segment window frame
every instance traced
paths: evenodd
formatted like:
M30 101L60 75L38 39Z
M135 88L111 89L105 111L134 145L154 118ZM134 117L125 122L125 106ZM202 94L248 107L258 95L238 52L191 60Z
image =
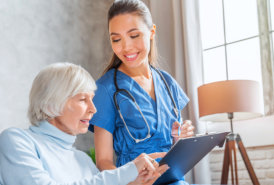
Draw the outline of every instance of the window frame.
M224 47L225 56L226 74L226 79L229 79L227 51L227 47L232 44L238 43L252 39L259 38L261 71L262 83L263 92L264 106L265 116L274 115L274 75L274 62L273 45L272 32L274 35L274 30L271 30L271 21L270 4L270 0L264 1L266 0L257 0L258 26L259 30L258 35L254 35L250 37L245 38L231 42L227 42L226 33L225 13L224 0L220 0L222 1L223 25L224 37L224 44L203 49L202 53L204 56L204 52L215 49L220 47ZM205 69L204 65L206 64L202 60L203 74L203 85L205 82ZM274 11L272 15L274 18Z

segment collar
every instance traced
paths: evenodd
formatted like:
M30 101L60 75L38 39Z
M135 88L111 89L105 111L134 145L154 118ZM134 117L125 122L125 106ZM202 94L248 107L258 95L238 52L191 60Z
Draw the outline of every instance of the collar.
M38 126L30 126L30 130L34 132L35 133L42 135L47 136L48 139L54 142L62 147L67 149L71 149L76 139L76 136L71 135L64 132L59 129L48 122L48 121L45 120L38 123Z

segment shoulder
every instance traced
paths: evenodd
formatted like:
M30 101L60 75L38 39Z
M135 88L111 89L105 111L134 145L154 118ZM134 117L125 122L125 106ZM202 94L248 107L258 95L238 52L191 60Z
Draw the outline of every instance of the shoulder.
M10 146L14 146L19 145L23 143L28 144L28 146L31 142L31 137L27 131L23 129L17 128L9 128L5 130L0 134L0 150L3 150L10 147Z
M101 94L101 93L103 94L108 93L112 94L109 92L115 91L114 78L114 69L112 69L107 72L101 77L96 81L97 88L96 92ZM95 94L96 96L96 93Z
M157 68L159 72L163 75L164 79L166 80L168 84L173 86L177 86L177 84L176 80L172 77L173 76L164 70L160 69Z
M8 140L18 137L22 137L26 135L26 131L22 129L18 128L9 128L5 130L0 134L0 141Z
M176 98L178 103L178 106L180 110L189 102L189 98L187 96L184 91L173 77L167 72L163 70L159 70L163 76L169 86L170 89L172 94L173 94L174 98Z
M103 85L110 85L108 84L113 83L114 79L114 69L112 69L107 72L96 81L97 86L98 84Z

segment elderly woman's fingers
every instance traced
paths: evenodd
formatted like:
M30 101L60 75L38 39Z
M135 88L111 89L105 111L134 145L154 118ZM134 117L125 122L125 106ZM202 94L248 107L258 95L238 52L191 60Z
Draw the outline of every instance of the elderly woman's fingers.
M150 178L154 176L153 175L159 165L158 162L157 162L153 159L147 155L146 162L147 160L147 170L149 171L148 173L148 177L146 178Z
M142 176L142 178L145 182L155 178L156 176L157 178L161 175L158 174L162 174L167 168L166 164L160 167L157 161L154 160L157 158L164 157L166 154L166 152L158 152L160 153L144 154L144 153L138 156L134 161L135 164L139 172L139 176Z
M169 169L169 167L166 163L165 165L162 165L157 168L157 171L159 175L161 175Z
M162 165L158 167L152 177L150 177L146 176L142 181L145 185L149 185L148 184L150 185L154 183L159 177L169 169L168 165L164 164L166 165Z
M159 165L157 161L154 159L150 158L149 157L150 161L155 168L157 168Z
M139 174L139 176L144 176L148 174L148 171L146 170L142 170Z
M133 161L135 164L137 168L139 173L143 170L147 170L149 171L149 175L153 174L153 173L155 170L154 164L152 164L152 160L154 160L146 154L143 153L141 154ZM156 160L155 163L157 163Z

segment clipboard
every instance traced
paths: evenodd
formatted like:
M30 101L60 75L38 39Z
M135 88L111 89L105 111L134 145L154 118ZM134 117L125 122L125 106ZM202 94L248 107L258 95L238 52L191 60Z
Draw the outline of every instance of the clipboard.
M224 143L226 136L231 132L220 132L222 133L217 133L181 139L178 140L164 157L160 160L159 165L167 164L170 168L163 174L161 176L153 185L162 185L167 184L181 180L184 175L190 170L207 154L216 146L222 147Z

